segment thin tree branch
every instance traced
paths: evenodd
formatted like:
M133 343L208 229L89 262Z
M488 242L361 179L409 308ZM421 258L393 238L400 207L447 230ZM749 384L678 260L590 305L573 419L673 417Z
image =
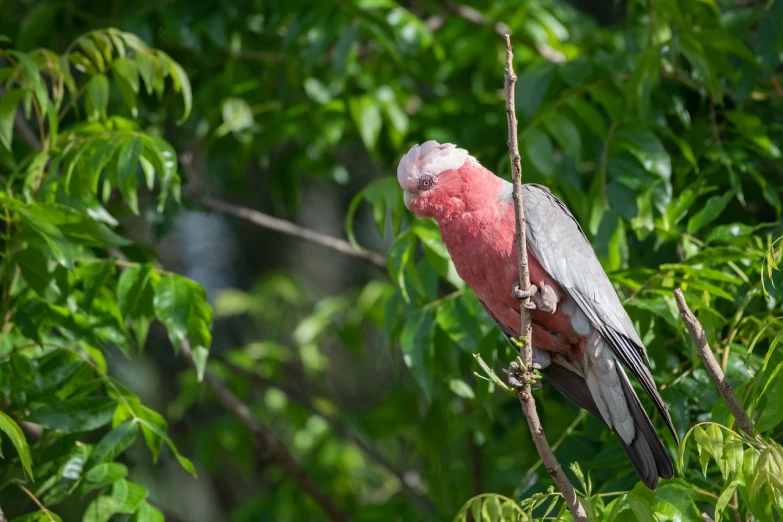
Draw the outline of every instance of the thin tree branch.
M738 427L751 438L755 436L753 423L731 387L723 372L710 347L701 324L689 308L685 300L681 289L677 288L674 293L681 317L697 350L698 354L711 378L735 419Z
M352 431L337 419L333 417L320 412L304 394L288 385L265 377L256 372L233 363L220 356L212 356L212 360L217 360L232 370L240 373L266 388L278 388L303 408L325 420L339 437L356 445L368 456L395 476L400 482L404 493L420 507L426 511L435 512L436 508L429 498L420 493L406 480L404 472L395 464L373 447L360 436Z
M52 516L52 512L42 504L40 500L27 488L21 484L16 485L27 495L31 498L33 502L37 505L40 510L44 512L50 522L55 522L55 518Z
M336 505L328 494L319 487L296 461L287 448L266 426L254 417L249 407L238 398L212 371L207 368L204 373L204 380L215 394L219 402L251 431L260 447L271 460L275 461L286 474L296 483L298 487L316 503L333 522L350 522L351 518ZM181 351L186 360L195 367L192 351L188 341L184 340L181 347Z
M378 253L360 250L345 240L310 230L286 220L267 215L256 210L236 205L204 196L196 196L197 200L205 207L220 212L238 217L259 226L296 237L362 260L368 262L385 271L387 267L385 258Z
M530 388L532 361L532 322L525 301L529 301L529 297L520 303L521 327L522 343L523 385L517 389L517 395L529 426L534 443L544 465L563 495L567 506L576 522L589 522L585 511L571 483L563 472L548 443L536 409L536 404ZM517 249L519 270L519 289L525 292L530 286L526 244L526 223L524 212L522 190L522 173L517 134L517 122L515 112L514 86L517 79L513 69L513 54L509 34L505 35L506 50L505 89L508 126L508 148L512 166L513 182L513 197L515 212Z

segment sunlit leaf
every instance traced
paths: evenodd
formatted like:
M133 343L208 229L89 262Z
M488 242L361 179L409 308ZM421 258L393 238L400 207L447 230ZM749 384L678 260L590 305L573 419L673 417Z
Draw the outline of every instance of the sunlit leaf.
M107 108L109 100L109 85L107 77L101 73L93 76L90 80L85 95L85 108L90 120L97 120L101 118L106 118L107 114Z
M0 411L0 430L8 437L19 456L22 466L27 477L33 479L31 452L24 434L22 430L16 422L4 412Z

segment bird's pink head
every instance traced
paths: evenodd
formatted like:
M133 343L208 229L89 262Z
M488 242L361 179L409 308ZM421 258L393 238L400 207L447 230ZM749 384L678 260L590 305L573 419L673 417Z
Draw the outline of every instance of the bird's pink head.
M417 215L429 215L425 210L436 199L443 196L444 180L450 177L446 174L459 170L468 162L479 163L464 150L452 144L441 144L435 141L428 141L420 145L413 146L410 150L401 160L397 169L397 175L398 181L404 192L404 201L407 208Z

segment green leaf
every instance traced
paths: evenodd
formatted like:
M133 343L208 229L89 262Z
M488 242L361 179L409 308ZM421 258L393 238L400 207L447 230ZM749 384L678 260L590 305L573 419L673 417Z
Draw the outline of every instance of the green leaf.
M0 143L10 152L12 143L14 123L19 102L25 97L25 91L18 89L7 91L0 99Z
M4 412L0 410L0 429L9 439L19 455L22 466L27 477L33 478L31 453L24 434L18 424Z
M171 145L164 140L160 138L141 135L143 146L143 157L149 161L159 176L161 185L158 208L158 212L162 212L165 206L166 200L169 194L173 192L176 200L179 183L177 175L177 154ZM149 178L147 184L151 184Z
M620 147L626 150L638 160L646 170L667 181L671 178L671 159L659 138L651 131L644 128L626 125L618 128L615 133L612 140L612 147Z
M157 286L154 302L156 317L167 327L170 340L177 350L181 346L182 340L189 339L193 351L202 346L205 350L211 343L212 308L206 301L206 292L202 286L184 277L172 274L168 274L162 277Z
M731 243L740 237L748 236L760 229L772 226L772 224L760 224L755 226L747 225L737 222L729 224L714 226L710 231L705 241L708 243L716 242Z
M85 465L85 469L90 469L97 464L113 460L132 444L138 436L139 430L138 423L132 420L124 422L106 434L95 447L89 457Z
M87 471L84 475L84 479L87 483L86 490L91 491L113 483L127 476L128 470L126 466L120 463L114 462L103 463L98 464Z
M144 486L122 479L114 483L111 496L117 513L131 514L136 512L141 506L147 497L149 491Z
M107 77L102 74L97 74L90 79L85 94L85 107L89 120L94 121L107 117L107 109L109 98L109 85Z
M153 304L155 288L159 279L158 275L150 265L146 264L125 269L120 275L117 286L117 298L121 313L123 317L154 317L154 309Z
M75 244L104 247L109 246L125 246L131 243L118 235L102 223L94 220L87 215L64 206L38 203L18 208L23 223L28 230L20 231L20 235L27 240L49 248L57 262L69 268L73 268L73 260L75 252Z
M183 100L184 108L183 116L177 123L183 123L190 115L192 108L192 88L188 77L183 68L176 62L169 58L168 62L169 68L169 73L173 82L175 91L181 92Z
M131 316L131 323L140 349L144 348L150 323L155 318L154 301L155 289L160 278L159 274L153 270L148 264L125 269L120 275L117 286L117 298L122 318Z
M167 422L159 413L142 405L137 397L131 394L120 385L115 383L116 390L112 389L111 394L124 397L114 415L114 423L117 425L131 418L140 424L145 441L153 456L153 460L157 462L163 442L167 445L183 468L195 477L196 475L195 468L191 461L180 454L176 446L166 432Z
M694 38L698 39L704 46L733 54L755 65L758 59L747 47L742 41L730 35L728 31L724 30L709 30L701 27L698 32L693 33Z
M763 487L768 480L768 465L771 454L770 449L766 448L759 454L757 463L749 469L752 479L749 484L749 490L751 499L755 498L761 491ZM747 479L746 477L746 486L748 486Z
M48 394L53 393L58 398L70 395L69 391L74 387L83 385L86 379L92 379L92 375L84 376L90 370L83 361L70 363L57 366L53 369L42 374L40 378L36 380L27 387L28 398L38 399Z
M97 47L95 43L90 37L91 35L88 34L79 38L76 42L83 50L87 58L88 56L98 71L103 71L105 68L105 61L103 56Z
M116 505L113 499L107 496L99 496L90 503L87 508L82 519L82 522L108 522L117 511Z
M544 121L545 126L559 144L564 151L578 162L581 157L581 138L578 130L575 124L562 112L551 112Z
M555 65L546 61L538 61L527 68L520 74L515 87L515 97L517 101L517 106L526 117L531 117L540 107L546 95L555 73Z
M625 97L630 107L633 108L638 107L638 112L644 119L649 113L649 107L652 91L657 82L660 72L660 60L659 49L657 46L648 48L639 54L634 67L628 79L625 89Z
M135 55L136 61L139 67L139 74L144 83L148 95L152 95L156 81L158 64L157 66L157 59L149 52L138 50Z
M720 428L715 423L709 423L706 428L702 426L697 426L694 431L694 434L704 475L706 476L706 471L710 456L717 462L720 462L723 452L723 435Z
M399 287L402 295L406 302L410 301L404 276L405 269L412 257L415 244L413 232L409 229L399 236L395 241L390 250L388 258L388 268L390 277Z
M140 88L139 67L136 61L126 58L119 58L113 61L113 78L126 104L131 111L134 118L138 116L137 103L137 98Z
M42 510L37 511L12 519L11 522L62 522L61 517L55 513L45 508Z
M744 445L742 440L739 435L732 431L727 431L724 438L723 458L719 464L725 481L730 477L736 476L742 469L744 453Z
M27 420L42 425L47 428L60 430L66 432L80 432L94 430L110 422L117 406L117 400L101 397L79 397L45 405L33 411Z
M372 216L379 234L384 235L386 226L387 215L391 209L392 231L395 235L399 230L403 215L406 211L402 196L402 192L396 177L390 176L375 181L369 184L358 194L352 200L347 211L345 226L348 239L355 247L361 249L356 240L353 228L354 217L362 201L367 201L372 206Z
M29 245L28 247L13 254L13 258L20 268L22 277L32 289L42 297L46 297L46 292L50 287L54 275L49 264L49 258L39 249Z
M366 148L370 151L374 151L382 126L382 121L380 105L374 97L365 95L360 97L355 97L349 100L349 109L360 136Z
M198 382L202 382L204 374L209 353L208 349L202 346L196 346L192 351L192 356L197 372L197 378Z
M720 495L716 503L715 508L715 515L714 522L720 522L722 513L731 500L731 499L739 484L739 480L734 480L726 486Z
M159 510L144 500L134 515L131 517L130 522L165 522L165 517Z
M759 432L763 433L773 429L779 425L783 420L783 373L776 376L768 391L763 394L766 399L766 402L756 425Z
M81 266L78 271L83 283L85 292L83 302L83 309L89 314L92 309L93 302L102 289L104 289L106 284L116 273L116 261L113 257L99 262L87 263Z
M139 166L139 161L142 151L142 141L138 136L133 135L121 145L117 154L116 167L116 182L119 189L134 214L139 214L137 195L136 191L138 178L137 174Z
M40 69L36 63L29 54L20 52L10 49L7 53L18 60L22 67L26 76L27 84L37 100L40 107L41 119L46 120L49 114L49 109L51 104L46 86L43 81ZM25 100L25 113L28 119L30 118L30 107L32 102L32 98L28 96Z
M691 65L694 70L699 81L703 83L708 89L712 95L721 100L721 93L720 84L709 60L706 56L701 41L688 33L681 34L681 49L683 54Z
M434 352L434 324L432 312L427 311L414 318L410 319L406 322L400 335L400 343L404 362L423 391L428 400L432 400Z
M462 380L458 379L449 379L449 388L457 395L463 398L471 400L475 398L475 394L473 390L467 383Z
M653 514L651 506L648 500L635 491L630 491L627 496L627 500L630 507L638 522L657 522L655 517Z
M655 498L651 506L657 520L657 522L703 522L700 514L693 500L681 489L672 485L664 485L655 492Z
M603 138L607 135L607 126L604 118L596 107L592 104L579 97L571 97L568 102L569 106L574 110L587 127L600 137Z
M472 306L476 301L467 297L461 297L443 302L436 310L436 318L438 325L449 337L453 342L471 354L483 336L478 317L481 313L478 308Z
M722 195L710 197L703 209L690 218L687 225L687 230L689 234L693 234L716 219L721 215L731 199L735 196L735 191L731 190Z
M525 156L542 175L547 176L553 176L555 172L555 167L553 159L554 153L551 140L547 134L537 129L533 129L522 135L522 143Z

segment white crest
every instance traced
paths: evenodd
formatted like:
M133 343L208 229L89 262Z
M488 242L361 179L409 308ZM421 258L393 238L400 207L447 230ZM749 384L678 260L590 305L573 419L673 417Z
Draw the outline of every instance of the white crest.
M458 148L453 143L441 144L435 141L428 141L420 145L413 146L410 150L401 160L398 166L397 173L398 180L403 189L412 191L417 187L418 177L424 174L436 176L446 171L460 169L468 159L476 162L475 158L469 155L466 150Z

